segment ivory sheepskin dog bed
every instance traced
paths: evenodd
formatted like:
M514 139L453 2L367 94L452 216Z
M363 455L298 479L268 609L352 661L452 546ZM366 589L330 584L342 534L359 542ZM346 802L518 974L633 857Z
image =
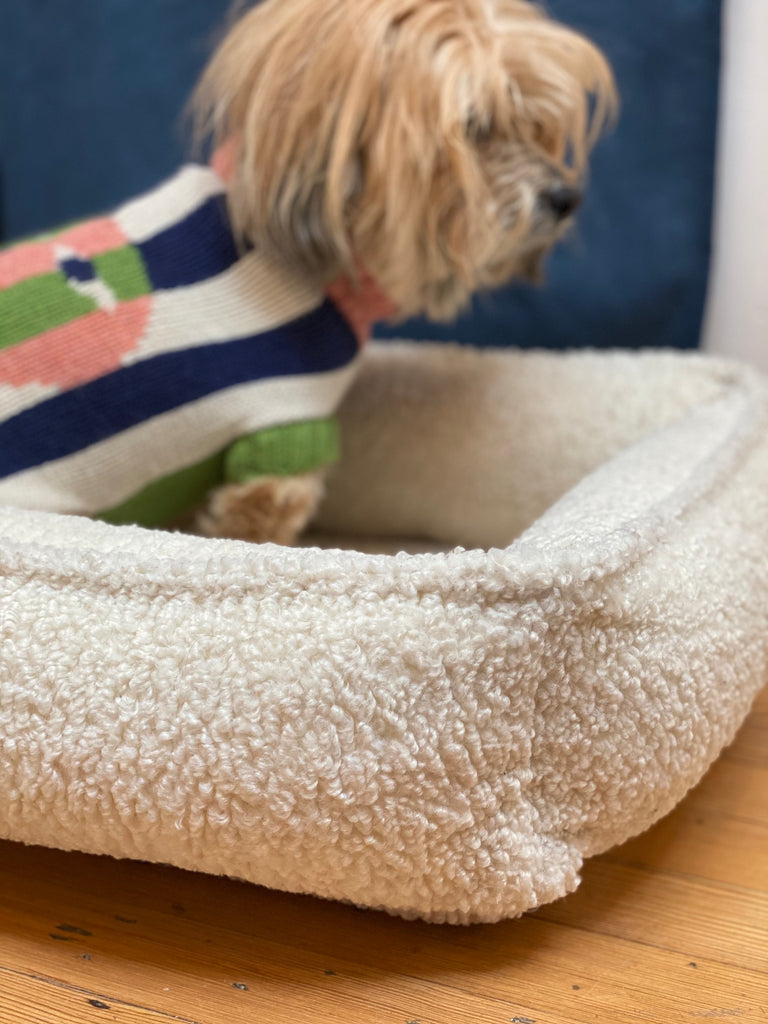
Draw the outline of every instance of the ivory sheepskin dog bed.
M516 915L574 889L582 860L642 830L674 806L733 736L768 673L768 397L763 378L727 364L682 354L520 354L403 344L372 346L341 414L347 454L332 481L319 528L363 549L425 538L432 551L391 556L357 550L252 546L11 510L0 512L2 670L0 716L0 817L2 836L23 842L163 862L440 922L490 921Z

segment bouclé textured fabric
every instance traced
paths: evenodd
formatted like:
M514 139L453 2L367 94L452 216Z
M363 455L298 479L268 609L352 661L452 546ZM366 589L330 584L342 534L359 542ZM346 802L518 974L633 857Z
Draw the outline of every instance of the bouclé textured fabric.
M732 737L768 673L768 393L762 377L697 356L487 353L395 344L370 350L340 413L348 449L333 479L321 526L326 531L405 534L476 546L442 553L386 556L347 550L292 549L199 539L19 510L0 512L0 819L4 838L180 865L439 922L495 921L557 898L576 887L582 860L648 827L680 799Z

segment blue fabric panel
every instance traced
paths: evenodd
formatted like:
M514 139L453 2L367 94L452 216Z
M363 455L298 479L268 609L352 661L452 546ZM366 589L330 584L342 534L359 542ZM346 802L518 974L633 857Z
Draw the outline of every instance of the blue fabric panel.
M190 151L184 108L199 73L220 34L230 0L78 0L73 4L54 0L2 0L0 18L0 158L4 238L8 240L107 210L155 185L178 168Z
M230 387L262 379L327 372L346 366L357 356L358 344L344 318L328 300L316 310L277 328L254 336L162 354L115 371L35 405L0 424L0 478L69 455L170 410Z
M496 344L552 347L657 345L694 348L698 341L709 263L719 56L720 0L649 0L608 3L604 0L548 0L552 13L592 35L614 61L622 95L622 115L618 131L600 144L593 163L590 189L574 234L550 260L548 284L540 290L522 284L476 300L471 314L446 327L416 322L386 333ZM52 0L4 4L0 47L0 184L5 238L12 238L109 208L153 185L179 165L187 152L179 114L229 7L228 0L172 0L144 4L129 0L79 0L75 5Z

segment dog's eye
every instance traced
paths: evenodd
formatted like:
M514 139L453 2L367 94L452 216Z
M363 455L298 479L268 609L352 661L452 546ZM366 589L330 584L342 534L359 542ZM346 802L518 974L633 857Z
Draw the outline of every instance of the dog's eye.
M554 134L551 128L540 122L535 122L532 127L530 137L535 147L541 151L551 159L557 162L563 162L564 156L563 148L564 146L564 139L560 136Z
M491 140L493 132L491 123L487 119L482 119L476 115L471 115L467 121L465 131L468 141L475 146L479 146L487 143Z
M550 133L542 122L534 122L531 131L531 137L534 144L546 152L550 152L553 147L553 140Z

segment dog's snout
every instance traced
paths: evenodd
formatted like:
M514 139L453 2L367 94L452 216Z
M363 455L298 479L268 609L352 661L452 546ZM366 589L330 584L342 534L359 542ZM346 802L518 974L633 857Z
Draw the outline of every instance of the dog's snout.
M576 187L564 185L555 185L545 190L542 195L542 201L558 220L563 220L573 214L580 204L583 196L582 191Z

